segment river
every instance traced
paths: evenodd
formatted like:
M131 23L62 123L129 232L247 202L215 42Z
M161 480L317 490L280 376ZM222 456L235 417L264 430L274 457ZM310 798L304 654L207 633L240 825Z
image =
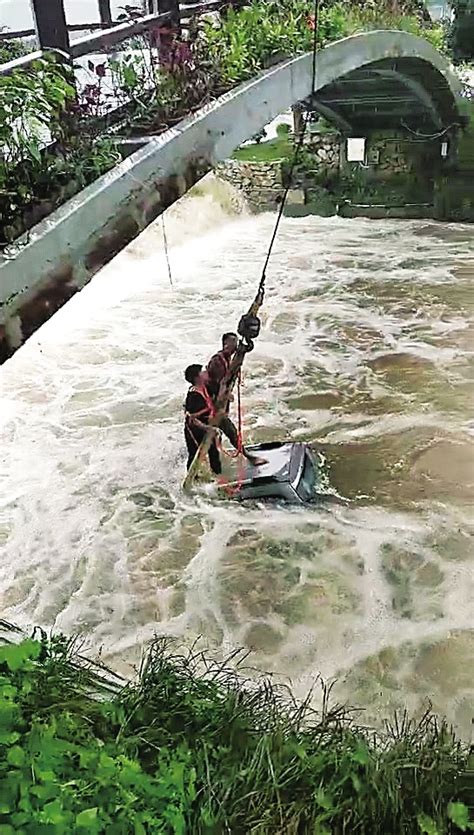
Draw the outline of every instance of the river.
M337 680L334 696L366 708L365 721L379 721L398 705L420 711L429 699L467 737L472 717L473 490L474 246L471 226L417 222L309 218L284 220L270 267L261 338L246 363L244 397L246 434L251 439L290 438L314 442L327 456L333 486L349 504L328 503L304 509L243 506L218 498L209 486L190 497L179 492L185 462L182 435L183 369L188 362L206 360L252 298L274 221L273 215L249 216L234 193L211 177L166 214L173 284L169 284L162 246L162 223L153 224L40 330L0 370L2 392L0 496L0 613L25 628L34 623L83 635L88 648L122 671L130 668L153 633L175 636L187 645L197 639L220 657L241 645L251 652L246 664L284 677L301 697L318 675Z

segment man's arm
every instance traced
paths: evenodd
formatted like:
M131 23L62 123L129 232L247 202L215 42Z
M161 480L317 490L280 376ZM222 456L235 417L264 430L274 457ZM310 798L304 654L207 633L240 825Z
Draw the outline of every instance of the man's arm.
M190 419L193 425L206 432L209 431L215 434L217 433L217 428L209 425L209 424L204 423L196 417L190 416Z
M209 376L213 384L217 387L219 387L219 385L224 378L226 374L226 370L225 365L220 356L217 354L210 358L207 368Z

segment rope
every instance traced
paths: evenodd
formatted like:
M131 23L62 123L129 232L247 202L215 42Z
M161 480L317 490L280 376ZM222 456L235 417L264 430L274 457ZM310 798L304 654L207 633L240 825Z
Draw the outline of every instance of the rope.
M167 266L168 276L171 288L173 288L173 284L170 261L169 256L168 243L166 233L164 217L164 211L162 211L160 215L161 219L163 238L165 255ZM126 173L131 179L141 187L143 184L143 180L138 178L129 170Z
M266 273L284 210L285 205L292 182L293 173L297 163L300 151L304 141L308 121L304 120L303 127L295 151L288 176L288 183L283 194L274 228L266 256L259 285L259 293L263 295L265 287ZM312 52L312 73L311 90L313 95L315 90L317 66L317 54L318 50L317 46L319 27L319 0L314 0L314 22Z
M223 477L218 479L219 486L225 491L228 496L232 498L240 492L246 473L246 466L242 459L242 455L244 447L243 436L243 418L241 396L242 379L241 370L239 370L237 385L237 414L238 418L237 431L237 448L234 452L225 450L219 440L218 445L219 451L231 458L238 458L239 462L238 474L236 482L232 485Z
M285 189L264 264L256 295L247 314L248 317L256 317L263 303L265 291L266 273L289 191L292 183L292 177L304 139L307 125L305 120L293 158L288 177L288 184ZM224 393L218 397L215 416L209 422L209 427L218 426L235 383L240 374L240 370L247 350L244 340L242 340L232 361L226 377L226 388ZM196 478L200 462L209 448L212 441L211 431L208 431L183 482L183 489L186 490L190 488ZM311 96L314 92L316 83L317 49L319 25L319 0L314 0L314 18L313 37Z
M165 254L168 272L169 281L171 287L173 287L173 283L170 263L167 238L165 226L164 215L163 211L161 214L162 228Z

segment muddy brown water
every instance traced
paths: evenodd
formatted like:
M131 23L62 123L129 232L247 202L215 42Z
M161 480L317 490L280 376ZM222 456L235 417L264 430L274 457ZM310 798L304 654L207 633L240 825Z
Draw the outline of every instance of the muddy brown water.
M106 661L127 671L154 633L170 635L187 645L197 639L219 658L241 645L251 651L247 663L289 680L297 696L305 694L317 675L337 679L336 696L366 709L366 720L379 722L397 706L420 712L429 700L469 737L473 711L473 503L474 239L471 226L411 222L307 218L284 220L271 265L261 338L246 364L244 396L245 429L249 440L288 438L312 442L326 454L332 486L349 502L301 509L242 506L220 500L209 485L190 498L179 491L184 462L182 435L183 368L190 361L204 361L216 347L221 332L233 326L252 295L275 218L235 213L238 201L211 179L198 196L185 198L167 217L174 288L169 287L159 225L152 226L31 339L2 369L0 536L1 549L0 614L26 627L33 623L83 634L92 653L101 645Z

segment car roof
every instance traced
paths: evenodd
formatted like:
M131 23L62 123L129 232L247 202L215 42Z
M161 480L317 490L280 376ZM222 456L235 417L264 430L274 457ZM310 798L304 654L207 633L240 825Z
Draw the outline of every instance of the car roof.
M287 443L277 443L262 444L248 449L266 459L267 463L256 468L249 463L247 474L247 478L252 480L269 479L274 479L284 481L290 481L290 469L292 456L297 449L301 449L302 444L289 442Z

